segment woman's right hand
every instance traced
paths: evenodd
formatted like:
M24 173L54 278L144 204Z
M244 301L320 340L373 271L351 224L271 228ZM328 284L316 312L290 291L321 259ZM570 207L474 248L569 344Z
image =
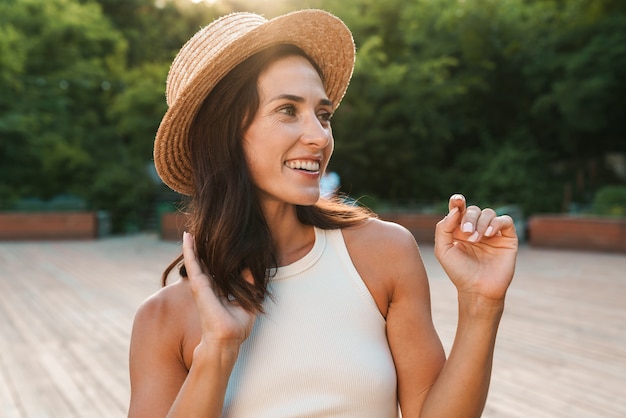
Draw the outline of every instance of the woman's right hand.
M209 344L214 348L220 347L238 350L240 346L249 335L257 315L244 309L235 301L230 300L225 296L221 296L215 291L211 277L205 273L196 255L194 236L184 231L183 238L183 252L184 262L193 297L197 307L200 318L202 333L202 337L200 345ZM252 283L253 279L248 269L243 272L244 279Z

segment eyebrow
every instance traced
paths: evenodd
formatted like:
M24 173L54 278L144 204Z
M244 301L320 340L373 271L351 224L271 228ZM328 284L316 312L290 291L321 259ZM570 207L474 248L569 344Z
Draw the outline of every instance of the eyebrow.
M300 103L304 102L306 100L304 98L296 95L288 94L281 94L277 96L276 96L269 101L271 102L279 100L287 100L295 102ZM319 102L320 105L331 106L331 108L333 104L331 100L327 99L321 99Z

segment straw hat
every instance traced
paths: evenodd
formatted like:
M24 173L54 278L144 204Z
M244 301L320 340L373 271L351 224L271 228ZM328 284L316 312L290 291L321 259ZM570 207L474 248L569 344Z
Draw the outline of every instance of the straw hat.
M181 49L173 62L168 75L166 93L168 109L162 120L156 135L154 146L154 161L159 176L172 189L182 194L191 195L194 189L188 145L188 131L199 108L209 93L224 76L240 63L259 51L278 44L291 44L300 48L317 63L323 73L326 92L336 108L345 94L354 67L355 47L350 31L340 19L324 11L318 10L301 10L267 20L261 16L250 13L233 13L216 20L195 34Z

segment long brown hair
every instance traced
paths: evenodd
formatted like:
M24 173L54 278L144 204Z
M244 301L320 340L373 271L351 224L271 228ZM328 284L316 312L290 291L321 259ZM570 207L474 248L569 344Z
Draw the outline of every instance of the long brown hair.
M197 254L207 273L211 275L220 294L231 295L246 309L252 311L262 311L262 304L267 294L268 272L277 267L276 256L270 231L263 215L254 185L251 179L243 148L243 137L258 109L259 103L257 81L260 74L270 63L287 56L297 55L307 58L323 78L319 67L300 49L291 45L278 45L259 52L237 66L219 82L206 98L194 120L189 133L195 191L187 208L190 230L194 234ZM303 223L325 229L336 229L355 225L373 216L371 212L359 206L346 204L337 199L320 199L314 206L296 206L298 219ZM168 275L177 265L182 276L187 275L180 255L163 273L162 284L166 285ZM254 284L250 284L242 278L242 271L248 268L254 279Z

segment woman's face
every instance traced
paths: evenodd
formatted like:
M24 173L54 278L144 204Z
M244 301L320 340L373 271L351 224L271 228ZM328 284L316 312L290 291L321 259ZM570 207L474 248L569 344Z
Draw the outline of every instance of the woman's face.
M306 58L299 56L288 56L273 62L260 74L257 85L259 96L259 108L244 136L244 150L253 182L257 188L262 204L283 203L302 205L313 205L319 198L319 183L333 150L333 140L330 122L332 111L332 104L328 98L319 75Z

